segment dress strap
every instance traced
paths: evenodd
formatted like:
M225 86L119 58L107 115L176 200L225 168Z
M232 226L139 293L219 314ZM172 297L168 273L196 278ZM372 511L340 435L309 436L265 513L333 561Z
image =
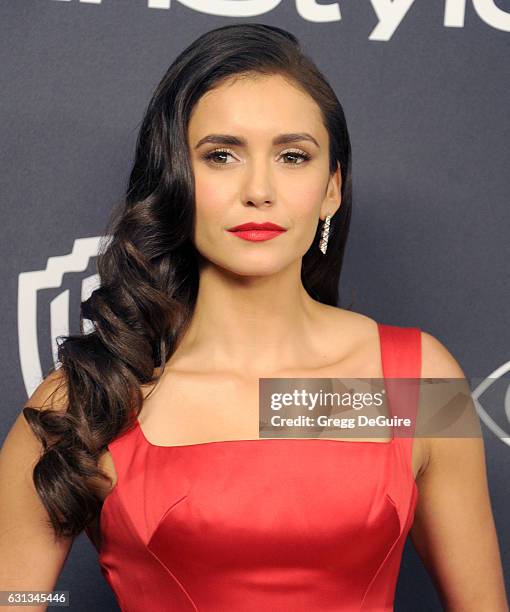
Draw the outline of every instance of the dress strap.
M416 327L402 327L378 323L381 351L383 374L385 378L420 378L421 370L421 330Z
M402 449L402 458L405 464L412 467L412 449L420 396L420 383L422 359L421 344L421 330L416 327L405 327L395 326L378 323L383 374L389 412L393 416L407 417L411 419L411 428L397 425L393 429L394 442Z

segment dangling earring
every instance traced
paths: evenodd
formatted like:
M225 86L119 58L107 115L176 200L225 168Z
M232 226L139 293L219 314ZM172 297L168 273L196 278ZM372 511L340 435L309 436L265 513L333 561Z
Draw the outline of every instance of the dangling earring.
M322 230L321 237L319 244L319 248L324 255L326 254L327 247L329 235L330 222L332 215L328 214L324 222Z

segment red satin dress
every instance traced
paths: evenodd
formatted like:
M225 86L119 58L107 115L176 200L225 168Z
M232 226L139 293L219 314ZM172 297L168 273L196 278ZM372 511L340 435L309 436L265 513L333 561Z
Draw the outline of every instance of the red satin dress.
M99 522L102 541L99 550L100 570L112 589L123 612L299 612L392 610L403 547L413 520L418 494L412 467L412 437L393 436L389 442L340 441L316 438L216 441L177 446L161 446L150 444L137 423L108 445L119 480L104 502ZM420 329L378 324L385 386L388 391L388 378L420 378L421 359Z

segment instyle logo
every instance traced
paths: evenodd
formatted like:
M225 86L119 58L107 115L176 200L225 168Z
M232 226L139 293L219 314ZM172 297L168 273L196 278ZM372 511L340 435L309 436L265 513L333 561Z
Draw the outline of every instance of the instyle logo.
M61 288L64 275L70 273L78 273L86 270L92 257L97 256L101 240L100 236L75 240L71 254L49 257L45 269L20 273L18 281L18 330L20 361L26 392L29 397L41 381L43 376L39 346L38 314L41 307L42 290ZM57 364L57 336L69 335L70 291L64 288L49 304L49 328L52 345L51 350L54 364ZM98 274L81 279L80 301L85 301L99 284ZM88 333L93 325L85 319L83 333Z
M253 17L267 14L281 4L282 0L147 0L147 8L169 10L173 2L178 3L194 11L211 15L227 17ZM481 20L491 27L510 33L510 13L498 7L495 0L444 0L444 16L443 23L444 27L464 28L466 5L470 3ZM370 2L378 22L368 37L370 41L389 41L417 0L357 0ZM340 0L318 4L316 0L294 0L297 14L306 21L318 23L341 21L342 17ZM51 0L53 1L100 5L103 0ZM424 2L430 2L430 0L420 0Z

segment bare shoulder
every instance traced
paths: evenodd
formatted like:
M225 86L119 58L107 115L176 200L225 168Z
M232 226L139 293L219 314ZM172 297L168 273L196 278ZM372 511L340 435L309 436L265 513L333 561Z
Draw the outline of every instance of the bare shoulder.
M46 410L65 412L68 406L67 380L63 370L60 368L53 371L42 380L25 403L9 431L5 442L11 451L27 458L31 457L34 460L39 457L42 447L27 419L25 412L26 408L39 411Z
M458 361L443 342L428 332L421 330L421 342L422 366L421 377L428 378L465 378L465 375ZM336 308L336 322L344 331L348 329L348 335L352 340L353 346L360 348L378 348L379 344L378 323L375 319L363 314Z
M465 375L459 363L449 350L439 339L425 331L421 331L422 361L422 378L465 378Z
M3 475L14 487L14 480L18 488L27 487L23 493L27 496L29 488L32 492L31 471L39 459L42 453L42 445L32 429L25 415L25 408L36 410L56 410L65 411L67 407L67 391L65 378L62 371L56 369L46 377L36 388L19 413L7 434L0 451L0 464L3 470ZM19 470L25 472L25 479L22 481L14 478L14 474Z
M68 402L67 379L63 368L58 368L50 373L36 388L24 406L39 409L46 409L66 411Z
M2 448L5 458L8 454L11 459L32 464L38 459L42 451L42 445L34 433L26 417L25 409L29 408L33 410L51 410L65 412L68 406L66 377L62 369L57 369L48 374L39 384L32 393L17 416L8 433Z
M342 337L346 339L346 343L352 352L359 351L365 354L379 350L379 342L378 323L375 319L363 314L341 308L326 306L325 313L329 316L335 337ZM421 330L421 342L422 364L421 378L465 378L465 375L458 361L443 342L428 332Z

